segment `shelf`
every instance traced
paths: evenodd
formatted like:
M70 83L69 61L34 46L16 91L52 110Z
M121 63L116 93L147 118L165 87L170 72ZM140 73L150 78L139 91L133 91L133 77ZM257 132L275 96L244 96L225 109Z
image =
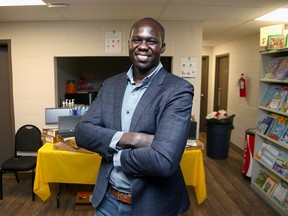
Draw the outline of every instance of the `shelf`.
M251 185L252 188L261 195L262 198L274 208L277 212L283 216L287 216L288 212L283 208L279 205L270 197L258 187L258 185L254 182L252 182Z
M260 109L274 113L280 114L280 115L288 117L288 113L285 113L274 109L270 109L266 107L260 106L259 105L259 109Z
M272 83L284 84L288 84L288 80L284 80L270 79L265 79L264 78L260 79L261 82Z
M271 138L263 134L256 132L258 136L262 137L262 138L274 143L274 144L278 144L277 145L282 147L283 148L288 150L288 146L283 144L278 141Z
M266 54L270 54L281 53L288 52L288 48L282 48L284 49L280 49L276 50L278 49L272 50L270 50L260 51L260 53L265 55Z
M269 197L262 189L258 187L255 181L261 170L265 171L270 175L278 180L283 182L288 183L288 179L286 179L286 176L282 175L272 168L261 161L256 156L263 143L268 143L276 148L278 148L288 154L288 145L282 143L258 132L256 132L255 136L254 155L254 159L252 169L252 176L251 187L269 204L278 212L282 215L288 215L288 210L284 208L274 201L274 199ZM288 48L283 49L264 51L260 52L261 56L262 70L259 75L263 78L268 66L271 67L271 61L282 58L288 58ZM288 80L267 79L261 78L259 81L259 95L258 104L262 104L262 101L265 96L266 92L271 86L276 85L288 86ZM258 106L257 113L257 122L262 121L267 115L276 114L288 118L288 113L272 109L262 106ZM266 156L269 157L269 155Z
M272 168L268 167L257 158L255 158L255 160L268 170L278 177L280 178L287 183L288 183L288 179L287 179L283 176L278 173L274 170Z

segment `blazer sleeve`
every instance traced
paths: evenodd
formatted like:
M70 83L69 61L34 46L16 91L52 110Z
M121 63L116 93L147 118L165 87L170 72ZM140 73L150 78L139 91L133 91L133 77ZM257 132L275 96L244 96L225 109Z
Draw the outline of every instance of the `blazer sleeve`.
M156 119L156 126L154 139L151 147L146 147L134 149L123 149L121 156L121 164L123 172L128 176L133 176L137 177L142 176L151 176L168 177L174 174L179 169L179 165L186 145L190 123L194 90L193 86L188 82L183 80L172 88L166 88L156 96L161 102L161 104L150 104L159 108ZM168 97L162 98L162 95L169 95Z
M103 111L103 106L105 108L106 101L109 100L105 95L105 89L109 89L110 84L106 82L100 90L95 100L87 112L82 118L80 122L76 125L75 130L75 136L76 142L78 146L89 150L97 153L104 158L108 159L112 157L114 150L108 147L111 142L112 138L117 131L114 127L108 125L104 120Z

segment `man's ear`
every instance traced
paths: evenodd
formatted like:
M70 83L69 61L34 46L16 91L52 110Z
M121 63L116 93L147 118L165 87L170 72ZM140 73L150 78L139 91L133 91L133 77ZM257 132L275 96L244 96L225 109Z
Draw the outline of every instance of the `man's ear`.
M166 49L166 45L167 44L163 43L161 49L161 53L164 53Z

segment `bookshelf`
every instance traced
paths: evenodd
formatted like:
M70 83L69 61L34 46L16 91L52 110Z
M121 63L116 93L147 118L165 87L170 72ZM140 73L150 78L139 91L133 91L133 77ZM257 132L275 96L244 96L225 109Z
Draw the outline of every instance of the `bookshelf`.
M267 72L271 72L271 68L277 70L277 67L281 64L271 66L271 62L275 62L279 59L288 59L288 49L265 51L260 53L261 57L262 67L260 74L259 87L259 93L257 117L257 131L255 137L254 159L251 183L251 187L268 203L278 212L282 215L288 215L288 205L287 201L288 197L288 193L286 190L282 190L282 186L287 184L287 191L288 189L288 175L282 173L282 170L276 169L280 159L283 159L283 155L288 155L288 142L283 141L283 137L279 137L271 136L271 132L274 124L282 119L287 119L286 123L288 126L288 111L283 111L286 99L283 99L281 104L279 101L279 107L272 109L267 105L263 105L263 99L267 97L267 93L272 87L277 85L286 90L288 89L288 78L284 78L281 80L269 75L267 77ZM268 123L268 131L264 134L262 128L263 119L267 120L267 116L277 116L275 121L269 125ZM268 177L275 180L275 184L268 181ZM266 186L271 187L268 192L263 188ZM284 97L288 99L288 90ZM288 164L285 165L288 172ZM283 201L283 195L284 197L285 201ZM269 148L265 145L268 144ZM268 150L272 148L274 150Z

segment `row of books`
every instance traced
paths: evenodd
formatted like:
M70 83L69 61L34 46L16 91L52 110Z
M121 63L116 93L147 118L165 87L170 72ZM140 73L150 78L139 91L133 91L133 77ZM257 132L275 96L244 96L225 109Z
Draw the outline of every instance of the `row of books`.
M286 113L288 113L288 88L287 86L277 85L270 85L265 94L260 104L260 106L279 111Z
M268 174L264 171L260 170L257 177L256 176L255 182L261 190L269 196L272 200L286 211L288 212L288 185L285 181L279 180Z
M273 145L265 142L263 142L257 153L256 158L260 161L266 166L272 170L273 170L281 176L286 179L288 179L288 153L282 150L281 150Z
M258 133L260 133L269 137L283 144L288 146L288 118L281 115L274 113L264 115L263 119L258 122L257 125L257 129Z
M288 59L287 57L285 58L279 58L271 60L268 65L265 69L265 73L263 78L266 79L272 79L283 80L287 80L288 78Z

